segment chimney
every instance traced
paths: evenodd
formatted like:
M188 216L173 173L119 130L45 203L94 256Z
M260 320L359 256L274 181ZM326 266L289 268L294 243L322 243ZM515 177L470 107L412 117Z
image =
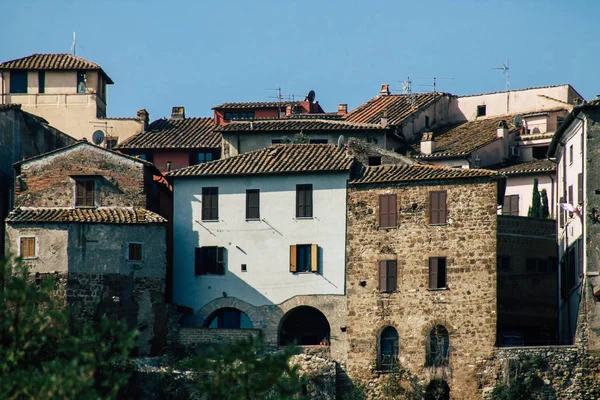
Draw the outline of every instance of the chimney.
M379 93L380 96L383 96L390 95L389 86L389 84L382 84L381 89Z
M435 141L432 132L425 132L421 140L421 145L420 149L422 154L427 155L431 155L435 150Z
M292 106L288 104L286 107L285 115L287 116L292 114Z
M338 106L338 110L337 114L340 115L346 115L347 113L347 104L339 104Z
M509 129L507 124L505 120L501 120L498 125L497 128L497 138L500 138L505 139L507 136L509 132Z
M166 166L167 172L170 172L172 168L172 163L171 161L167 161Z
M381 114L380 125L383 127L387 127L388 125L388 123L387 110L384 109Z
M149 123L149 114L146 109L141 109L137 111L136 118L139 121L143 123L143 127L144 132L147 128Z
M185 119L185 108L182 106L173 106L172 109L171 119Z

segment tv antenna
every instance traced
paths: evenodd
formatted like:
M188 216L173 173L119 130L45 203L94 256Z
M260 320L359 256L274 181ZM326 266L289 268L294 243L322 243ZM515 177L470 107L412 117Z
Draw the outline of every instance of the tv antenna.
M426 85L420 85L418 86L427 87L431 87L432 89L432 93L437 93L437 80L454 80L454 77L435 77L431 78L419 78L417 79L426 80L424 79L432 80L432 84Z
M509 69L510 71L509 64L509 59L507 56L507 60L506 63L501 66L503 67L489 68L492 70L502 70L505 75L506 87L506 91L509 91L510 78Z
M76 39L76 32L73 32L73 40L71 48L73 55L76 55L76 47L79 46L82 50L83 48L83 47Z
M408 95L409 95L409 102L412 108L413 107L415 106L416 100L415 95L412 91L412 82L409 76L407 79L403 81L399 82L401 83L401 89L403 94Z

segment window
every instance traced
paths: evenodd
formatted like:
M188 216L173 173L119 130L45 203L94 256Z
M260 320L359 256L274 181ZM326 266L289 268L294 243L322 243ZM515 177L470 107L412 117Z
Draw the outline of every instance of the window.
M388 371L393 369L398 362L399 344L399 336L397 331L394 327L388 326L381 333L379 343L378 365L380 371Z
M209 317L205 326L212 329L239 329L252 328L253 326L249 317L241 311L233 308L224 308L218 310Z
M556 119L557 130L560 127L564 121L565 118L561 116L557 116Z
M27 71L18 71L14 70L10 72L10 93L13 93L17 94L22 93L27 93L28 82L27 81Z
M45 71L38 71L38 93L45 93Z
M519 195L507 195L509 196L504 196L504 201L502 211L502 215L507 215L518 216L519 214Z
M310 139L309 142L309 144L328 144L328 140L326 139Z
M76 180L76 192L75 207L93 207L95 204L95 181L91 179L85 180Z
M559 200L558 208L557 209L559 216L559 224L560 228L563 228L565 224L565 211L562 207L561 204L563 204L565 202L564 197L563 195Z
M573 145L570 145L569 150L569 164L572 164L574 159L573 149Z
M78 71L77 74L77 93L86 93L86 75L85 71Z
M20 237L20 256L25 259L30 258L36 258L36 237Z
M260 193L259 189L250 189L246 191L246 219L250 220L251 219L259 219L260 217L259 204L260 206Z
M192 153L190 156L190 165L195 165L213 161L213 154L210 152L201 152L197 153Z
M435 191L430 193L430 225L439 225L446 224L446 198L447 194L446 191Z
M429 289L442 289L446 288L446 257L429 257Z
M426 366L443 366L448 365L449 359L449 334L447 329L441 325L437 325L430 330L427 343L426 362Z
M368 165L371 166L377 166L381 165L381 156L373 156L368 158Z
M572 205L574 204L573 189L573 185L569 185L571 186L568 186L568 203ZM572 217L573 217L573 213L571 212L569 212L569 216Z
M546 259L534 258L526 258L526 272L529 273L544 273L549 272L548 269L548 260Z
M498 257L497 255L497 270L500 271L509 271L510 269L510 257L508 256L503 256L499 255Z
M310 244L306 245L290 245L290 272L318 272L318 245L314 244Z
M226 112L224 118L227 122L228 121L232 119L250 119L254 118L254 114L255 115L253 111L248 111L250 112Z
M271 144L281 144L283 143L283 139L272 139L271 142Z
M382 293L387 293L396 291L397 287L397 260L383 260L379 262L379 266L378 270L379 276L379 291Z
M481 105L477 106L477 117L485 116L486 114L486 105Z
M195 275L225 275L224 249L223 247L211 246L201 247L195 249Z
M425 127L428 128L430 127L430 121L429 116L425 116Z
M119 137L117 136L106 136L106 148L108 149L112 149L117 146Z
M202 187L202 221L218 221L218 187Z
M296 186L296 218L313 218L313 202L312 195L313 189L312 184L300 184Z
M577 201L579 205L583 204L583 177L582 173L579 173L578 176L578 199Z
M143 255L142 250L143 248L141 243L129 243L128 250L128 260L131 261L142 261L143 258L142 253Z
M397 198L396 194L386 194L384 195L379 195L379 228L395 228L397 225Z
M532 147L532 157L538 160L545 160L546 158L546 154L549 148L549 146L538 146L536 147Z

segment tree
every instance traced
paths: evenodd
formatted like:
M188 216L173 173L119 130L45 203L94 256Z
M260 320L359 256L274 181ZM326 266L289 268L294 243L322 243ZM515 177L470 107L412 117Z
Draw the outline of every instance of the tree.
M309 139L308 135L304 134L303 131L301 131L294 135L293 140L293 144L307 144L309 143Z
M542 205L540 209L540 213L539 217L542 218L548 218L549 214L550 214L549 210L548 197L546 189L542 189L541 194L541 201Z
M297 366L291 366L289 360L296 351L292 346L278 352L267 352L262 334L237 343L209 350L208 354L189 358L181 362L180 367L194 371L199 375L194 384L197 391L203 395L202 399L219 400L230 399L234 400L267 399L300 399L303 386L303 379L298 375Z
M538 179L534 177L534 181L532 197L532 204L528 211L528 216L530 217L534 217L538 218L540 216L541 202L540 194L538 188Z
M28 270L20 261L6 258L0 260L0 399L114 399L121 387L127 382L128 374L115 367L125 361L135 342L136 332L129 331L124 324L103 317L97 321L79 322L64 308L59 305L55 297L55 279L44 279L38 282L32 280Z

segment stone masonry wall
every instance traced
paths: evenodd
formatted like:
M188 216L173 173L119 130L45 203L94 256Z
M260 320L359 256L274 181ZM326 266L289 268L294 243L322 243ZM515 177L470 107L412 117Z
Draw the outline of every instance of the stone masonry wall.
M433 378L443 378L450 387L451 398L465 400L479 397L477 365L493 355L496 332L496 205L497 183L486 180L470 180L410 185L362 185L350 186L348 194L347 273L348 375L355 384L361 382L366 384L373 398L377 398L383 375L376 371L378 336L385 326L393 326L399 333L399 363L425 387ZM450 353L448 367L425 367L427 339L430 330L437 324L445 326L449 332ZM379 194L397 193L398 223L396 229L378 229L378 202ZM447 225L430 226L428 222L429 191L447 190ZM380 293L378 289L378 260L397 260L398 270L397 290L392 293ZM428 257L447 257L447 288L443 290L428 290Z
M178 342L183 345L187 346L192 345L221 344L234 343L246 339L251 336L257 336L260 330L256 329L220 329L198 328L183 327L179 329L178 336Z

